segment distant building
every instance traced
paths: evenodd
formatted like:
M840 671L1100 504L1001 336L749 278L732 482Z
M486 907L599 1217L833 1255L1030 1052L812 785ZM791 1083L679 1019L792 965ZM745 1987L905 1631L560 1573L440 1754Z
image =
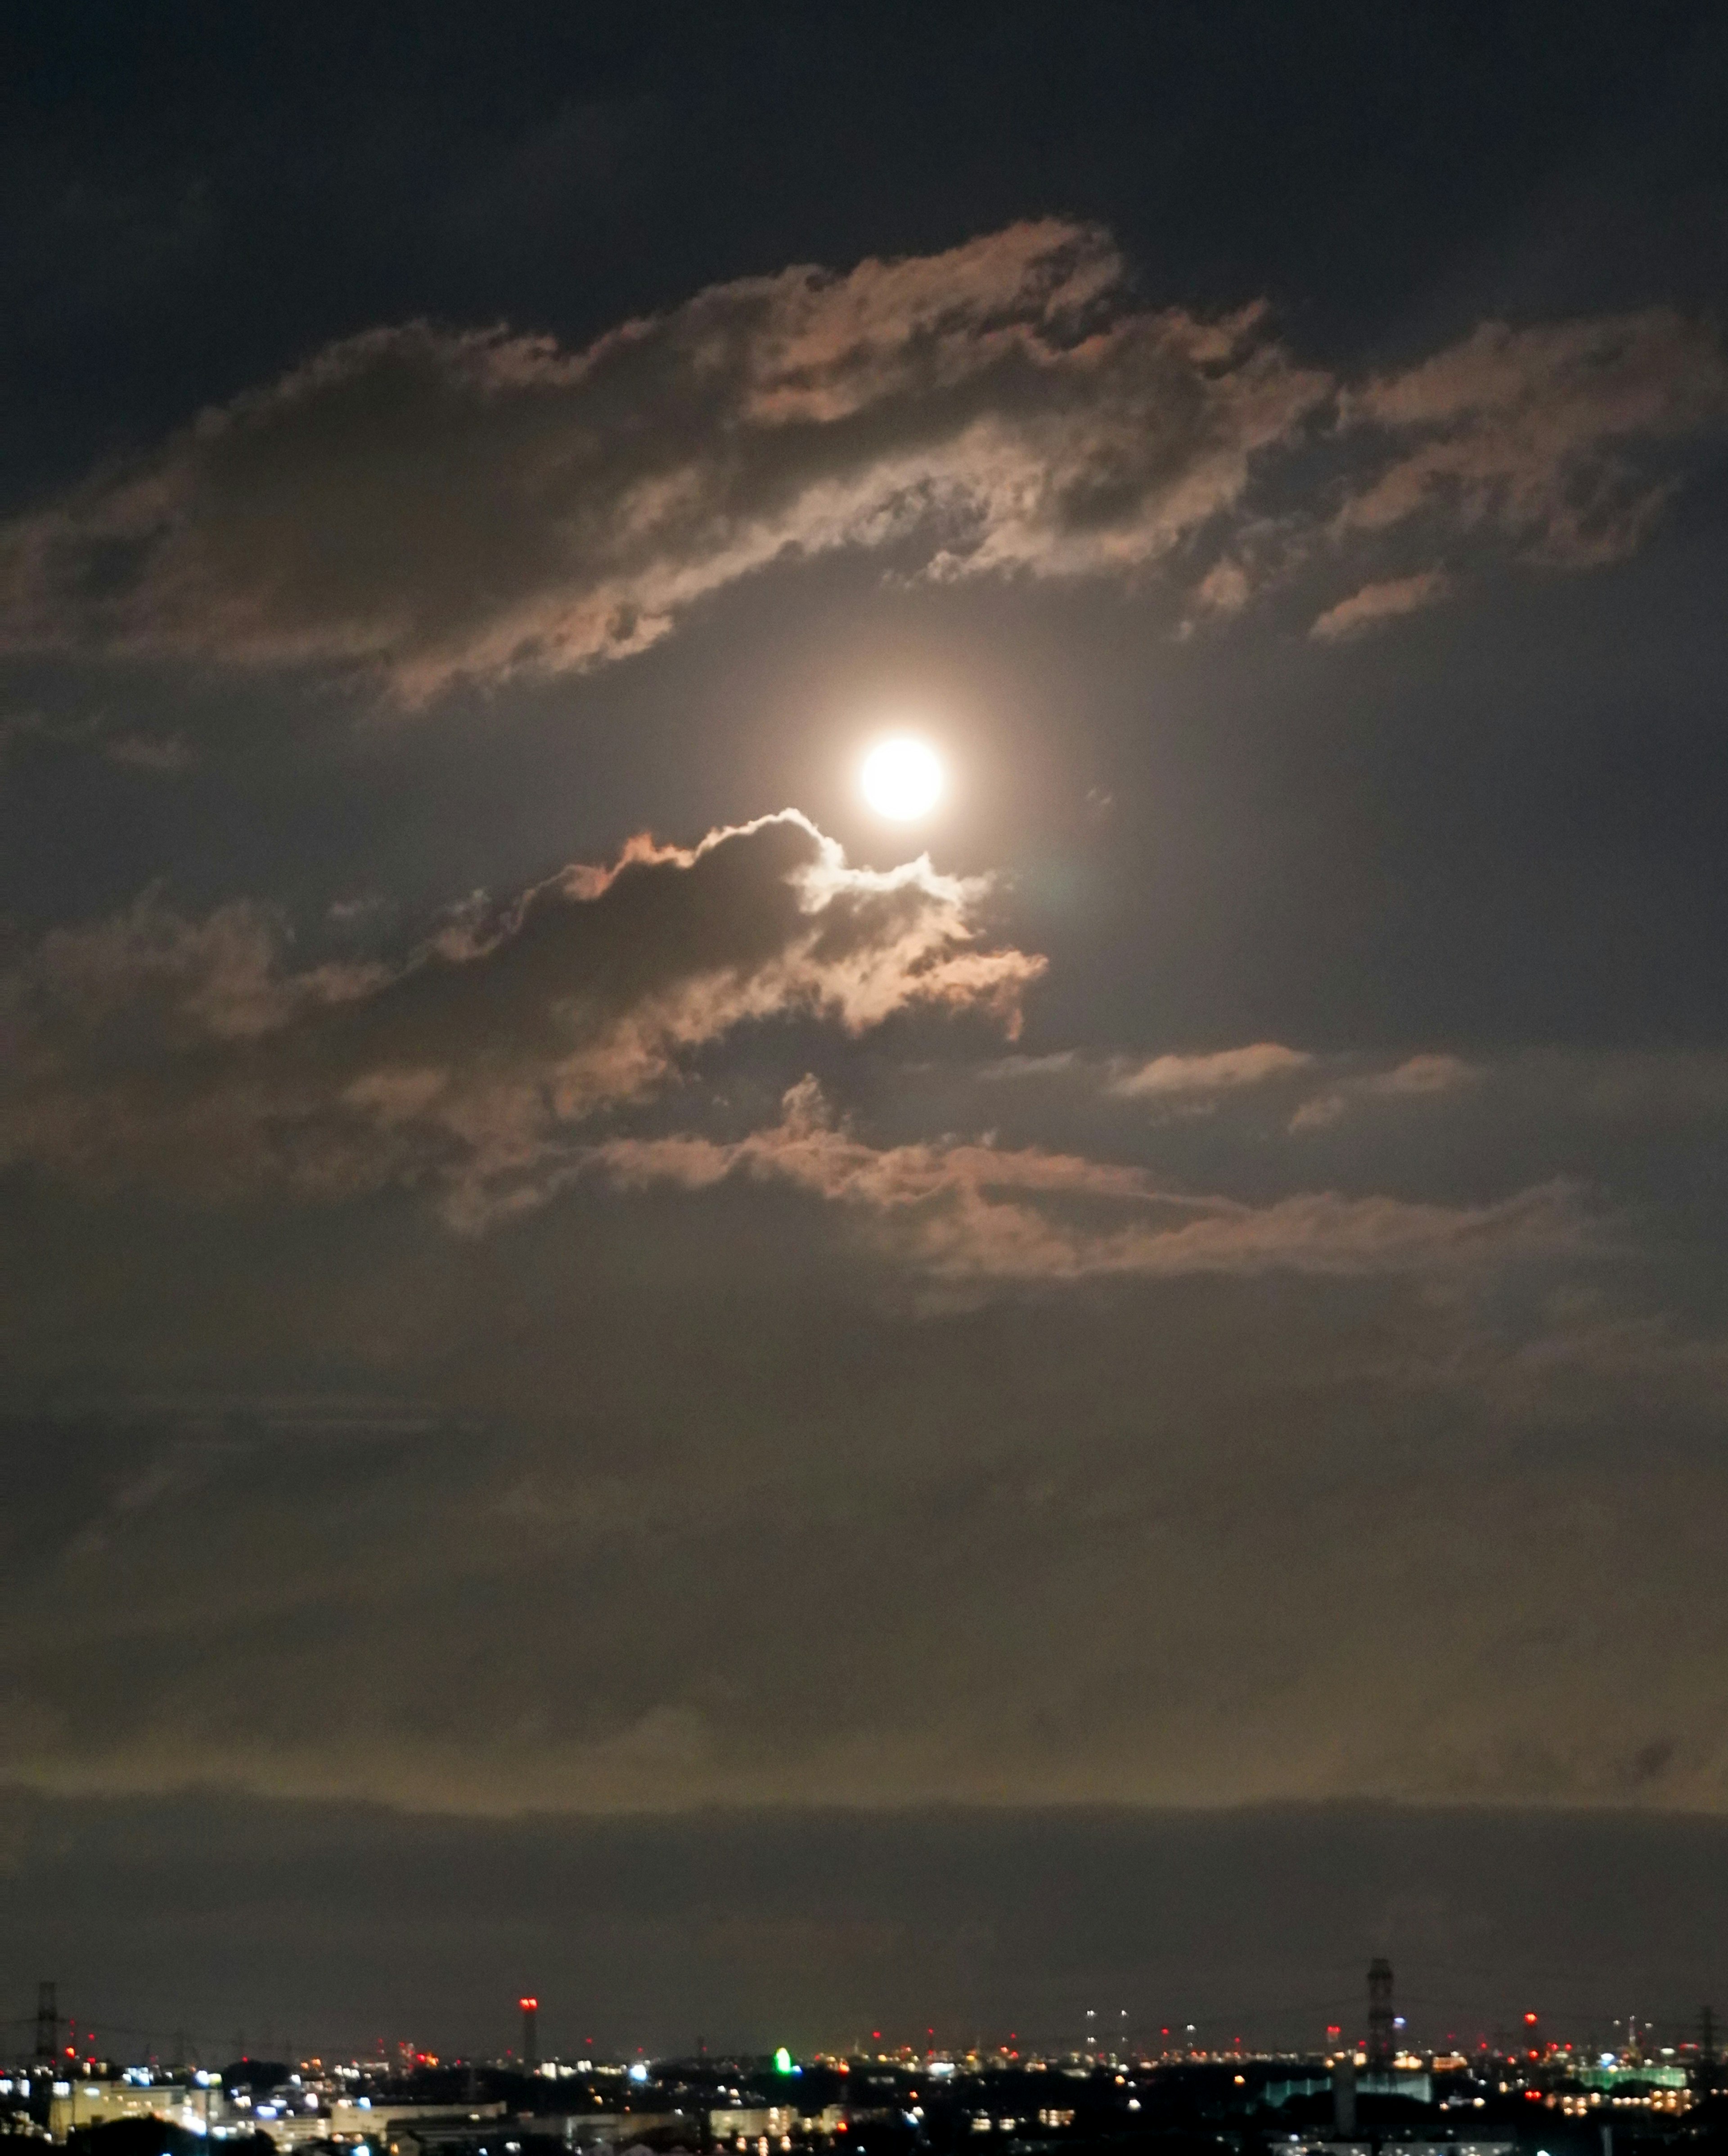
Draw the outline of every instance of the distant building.
M765 2137L775 2142L793 2133L799 2123L799 2112L791 2106L716 2107L709 2112L710 2132L716 2142L730 2140L740 2147Z

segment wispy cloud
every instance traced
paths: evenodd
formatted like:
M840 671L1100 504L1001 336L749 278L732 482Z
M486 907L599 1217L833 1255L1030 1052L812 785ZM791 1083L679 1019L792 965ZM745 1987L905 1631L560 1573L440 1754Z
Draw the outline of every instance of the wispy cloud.
M1413 1055L1387 1069L1361 1070L1344 1077L1302 1103L1291 1121L1292 1132L1318 1130L1336 1122L1354 1106L1366 1103L1428 1099L1459 1094L1476 1086L1483 1075L1479 1068L1452 1054L1431 1052Z
M783 1182L862 1215L889 1250L932 1280L957 1285L1055 1283L1113 1276L1246 1275L1279 1270L1336 1276L1438 1270L1587 1249L1592 1231L1573 1189L1550 1183L1492 1204L1463 1207L1324 1192L1300 1193L1262 1205L1170 1189L1142 1168L1043 1150L952 1141L873 1147L833 1119L813 1079L789 1092L779 1124L731 1142L695 1135L611 1139L587 1152L579 1166L628 1188L658 1183L700 1190L736 1175Z
M1243 1047L1202 1054L1165 1054L1133 1067L1118 1070L1108 1081L1107 1091L1120 1097L1151 1099L1216 1095L1296 1075L1311 1068L1315 1060L1310 1055L1274 1042L1259 1042Z
M1653 476L1638 454L1643 446L1675 441L1728 413L1728 362L1712 330L1664 307L1641 312L1513 328L1502 322L1483 323L1469 337L1402 372L1376 378L1343 396L1345 426L1374 429L1393 449L1389 461L1352 491L1336 522L1343 532L1382 531L1428 514L1454 529L1499 531L1540 560L1580 568L1617 559L1634 549L1672 488L1669 476Z
M1353 639L1372 629L1433 605L1447 597L1453 588L1452 580L1441 571L1430 569L1403 578L1369 583L1326 610L1315 620L1309 634L1317 640L1335 642Z
M105 742L103 752L110 762L129 768L171 775L192 767L197 758L191 747L181 736L125 733L112 737Z

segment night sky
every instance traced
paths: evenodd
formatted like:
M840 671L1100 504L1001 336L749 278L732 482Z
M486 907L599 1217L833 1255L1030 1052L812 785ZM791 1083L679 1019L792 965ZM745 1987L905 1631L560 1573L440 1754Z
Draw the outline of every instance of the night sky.
M501 2046L518 1990L538 1990L550 2046L1078 2032L1085 2007L1308 2042L1389 1953L1417 2034L1728 2005L1728 16L1707 4L123 7L8 10L0 108L0 2022L29 2011L38 1977L100 2030ZM941 800L896 824L859 790L865 751L905 732L941 759Z

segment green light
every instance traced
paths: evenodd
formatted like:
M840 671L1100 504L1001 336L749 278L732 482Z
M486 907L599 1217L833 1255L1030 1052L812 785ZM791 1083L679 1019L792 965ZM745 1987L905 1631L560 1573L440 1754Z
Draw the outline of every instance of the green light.
M782 2075L789 2075L793 2070L792 2056L787 2047L783 2046L777 2049L774 2057L775 2072Z

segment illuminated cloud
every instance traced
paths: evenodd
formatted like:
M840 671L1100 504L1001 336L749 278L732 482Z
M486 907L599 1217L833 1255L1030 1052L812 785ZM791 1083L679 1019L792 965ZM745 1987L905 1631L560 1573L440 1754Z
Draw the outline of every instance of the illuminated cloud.
M1199 1055L1162 1055L1112 1078L1107 1091L1126 1098L1179 1096L1228 1092L1299 1074L1313 1065L1313 1056L1274 1042L1260 1042L1240 1048Z
M626 323L581 351L501 328L455 332L419 322L365 331L199 418L125 471L105 470L0 530L0 646L361 668L404 702L424 700L454 680L579 670L638 651L667 634L696 602L770 566L854 548L890 556L900 572L944 580L1018 572L1042 578L1136 578L1233 517L1246 550L1218 556L1193 589L1202 611L1228 617L1329 538L1356 552L1421 516L1445 540L1495 534L1535 557L1577 568L1617 558L1634 547L1673 486L1645 459L1728 409L1728 370L1710 331L1666 311L1513 331L1496 323L1408 370L1352 388L1290 355L1257 305L1218 319L1136 306L1115 244L1098 228L1052 220L1015 226L932 257L865 261L844 275L805 267L710 288L669 313ZM1290 501L1271 525L1246 509L1252 477L1313 429L1326 420L1344 506ZM1336 639L1433 603L1450 587L1437 566L1368 583L1321 613L1312 633Z
M397 1180L449 1190L454 1208L504 1178L537 1176L560 1153L564 1132L602 1106L641 1097L693 1055L746 1023L804 1014L855 1034L914 1007L981 1011L1012 1031L1042 960L982 940L985 881L941 875L923 859L885 873L857 870L806 819L788 811L681 850L636 840L610 868L572 867L490 915L457 918L396 967L329 964L295 971L281 922L244 902L189 921L149 895L119 918L51 933L0 985L0 1009L15 1047L0 1108L0 1157L101 1184L144 1176L197 1195L223 1195L272 1182L335 1196Z
M1344 1079L1304 1102L1296 1111L1290 1127L1293 1132L1321 1129L1339 1121L1356 1104L1427 1099L1458 1094L1478 1085L1483 1073L1475 1066L1449 1053L1425 1053L1410 1057L1385 1070L1361 1072Z
M1431 569L1404 578L1370 583L1328 609L1314 621L1309 634L1321 641L1342 641L1436 603L1449 595L1452 581L1439 571Z
M1054 576L1124 574L1160 558L1243 493L1254 452L1285 438L1331 390L1268 338L1259 308L1214 321L1133 306L1115 247L1096 228L1049 220L1014 227L930 258L863 263L844 276L804 267L709 289L669 314L627 323L580 352L500 329L453 333L422 323L367 331L199 419L126 473L104 473L0 533L0 635L9 646L79 646L244 662L362 664L412 701L457 677L580 670L652 644L697 600L774 562L849 547L890 550L940 578L1017 570Z
M1642 312L1513 329L1503 322L1484 322L1465 340L1402 372L1375 378L1341 398L1346 429L1372 429L1392 449L1391 459L1351 496L1336 522L1341 532L1382 532L1424 514L1442 517L1451 529L1498 531L1534 558L1568 567L1586 567L1620 558L1635 548L1672 490L1672 475L1653 476L1639 452L1695 432L1728 413L1728 362L1713 331L1664 307Z
M1110 1276L1250 1275L1280 1270L1335 1276L1427 1270L1587 1249L1591 1230L1572 1189L1557 1184L1525 1190L1500 1204L1461 1207L1322 1192L1297 1194L1261 1206L1172 1190L1145 1169L1047 1151L951 1141L874 1148L833 1121L813 1079L788 1092L780 1124L731 1143L692 1136L613 1139L594 1148L584 1163L625 1188L659 1183L700 1190L737 1174L785 1183L861 1214L890 1250L933 1279L956 1284L1059 1282Z

